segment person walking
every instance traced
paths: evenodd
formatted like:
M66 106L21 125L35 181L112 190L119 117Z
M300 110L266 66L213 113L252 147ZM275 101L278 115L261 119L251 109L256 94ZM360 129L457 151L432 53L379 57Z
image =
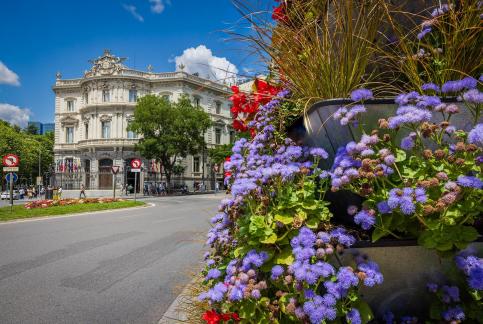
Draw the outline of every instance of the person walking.
M215 193L218 193L220 191L219 182L215 182Z
M80 193L79 198L80 200L83 195L85 199L86 197L84 184L81 184L80 187Z
M62 186L59 186L58 190L57 194L58 192L58 199L61 200L62 198L62 190L63 192Z

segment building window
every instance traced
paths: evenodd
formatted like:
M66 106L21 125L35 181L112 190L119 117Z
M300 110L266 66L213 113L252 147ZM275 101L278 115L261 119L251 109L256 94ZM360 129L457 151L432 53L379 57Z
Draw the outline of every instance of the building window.
M102 123L101 121L102 137L102 138L106 138L104 139L110 138L110 123L111 125L110 121L103 121Z
M75 110L74 104L74 100L67 100L67 111L70 112L74 112Z
M198 173L200 172L200 157L193 157L193 172Z
M85 123L85 139L88 139L89 137L89 124L87 123Z
M129 91L129 102L136 102L137 100L137 90L133 89L132 89L130 90Z
M217 114L221 114L221 104L220 102L216 102L215 113Z
M221 129L217 128L215 130L215 143L217 144L221 144Z
M102 101L105 102L110 102L110 91L108 90L103 90L102 93Z
M127 132L127 138L130 139L135 139L137 138L137 134L133 131L128 129ZM128 122L128 128L129 126L130 122L129 124Z
M193 100L195 108L196 107L200 107L200 104L201 98L197 96L195 96Z
M70 144L74 142L74 127L66 127L66 143Z
M235 131L230 131L230 143L234 143L235 141Z

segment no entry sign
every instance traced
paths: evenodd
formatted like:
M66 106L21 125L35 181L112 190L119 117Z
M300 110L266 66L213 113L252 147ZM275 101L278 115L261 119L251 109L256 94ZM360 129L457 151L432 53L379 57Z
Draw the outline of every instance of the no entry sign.
M3 157L2 162L3 160L3 165L7 167L15 167L19 165L19 159L17 155L13 154L8 154L4 156Z
M141 160L139 159L132 159L130 163L131 167L134 169L140 169L141 167Z

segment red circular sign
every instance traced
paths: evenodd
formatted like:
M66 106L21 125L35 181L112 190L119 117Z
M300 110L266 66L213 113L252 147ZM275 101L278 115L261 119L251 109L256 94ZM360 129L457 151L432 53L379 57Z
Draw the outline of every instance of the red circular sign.
M131 167L135 169L139 169L141 166L141 160L139 159L132 159L130 163Z
M8 154L3 157L3 165L7 167L15 167L19 165L19 157L16 155L12 154Z

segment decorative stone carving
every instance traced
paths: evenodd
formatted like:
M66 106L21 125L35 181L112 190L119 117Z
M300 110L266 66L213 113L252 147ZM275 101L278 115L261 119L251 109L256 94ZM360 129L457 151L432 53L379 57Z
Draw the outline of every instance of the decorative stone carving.
M126 119L128 122L132 122L134 119L134 115L132 114L126 114Z
M61 125L62 127L71 126L77 126L79 122L79 120L75 118L68 116L65 117L60 119Z
M62 78L62 74L59 72L57 72L56 75L56 79L59 80Z
M90 70L85 73L85 77L100 76L111 75L115 75L120 74L123 69L127 69L127 67L122 64L126 59L126 58L117 57L111 54L109 50L106 49L103 55L94 60L88 60L94 66Z
M88 124L90 119L91 118L87 115L83 115L82 118L82 120L84 124Z
M105 122L110 121L112 120L112 116L111 114L107 115L109 114L104 114L99 117L101 118L99 118L101 122Z

